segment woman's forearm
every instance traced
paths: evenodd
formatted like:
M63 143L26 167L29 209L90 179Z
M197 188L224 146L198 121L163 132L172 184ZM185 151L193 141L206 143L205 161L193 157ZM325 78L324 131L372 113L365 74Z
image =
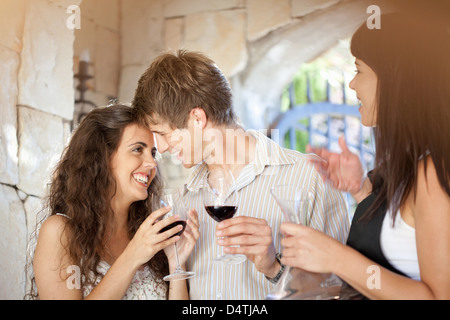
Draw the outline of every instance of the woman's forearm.
M118 300L122 299L130 285L139 266L135 265L127 255L125 250L124 253L119 256L99 283L85 299L92 300L100 299L101 300Z
M334 265L333 272L359 292L370 299L387 299L391 300L396 299L431 299L435 298L429 287L423 282L414 280L404 276L395 273L375 263L349 246L342 246L338 253L340 256L339 262Z
M168 300L189 300L189 296L187 286L187 280L176 280L174 281L170 281L169 284L169 293ZM169 271L171 275L174 271L175 273L176 266L169 264ZM180 267L184 270L185 270L185 266L184 265Z

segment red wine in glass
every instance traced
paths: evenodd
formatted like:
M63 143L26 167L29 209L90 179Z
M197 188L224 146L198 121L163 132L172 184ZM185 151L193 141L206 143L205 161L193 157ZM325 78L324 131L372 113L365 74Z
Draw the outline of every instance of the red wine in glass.
M205 208L210 217L212 217L215 221L220 222L227 219L232 218L236 212L238 208L237 206L205 206Z
M182 236L180 235L184 232L186 225L186 221L179 220L163 228L158 232L161 233L162 233L175 227L179 225L183 226L182 227L182 230L181 230L175 234L170 237L171 238L175 236Z

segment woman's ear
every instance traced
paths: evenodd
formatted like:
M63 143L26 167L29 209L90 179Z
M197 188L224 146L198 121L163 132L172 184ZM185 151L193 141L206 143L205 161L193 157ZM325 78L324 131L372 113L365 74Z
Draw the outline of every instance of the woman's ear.
M207 121L207 117L205 112L202 108L198 107L196 107L190 111L189 117L189 121L193 121L194 125L199 127L199 128L203 129L206 127Z

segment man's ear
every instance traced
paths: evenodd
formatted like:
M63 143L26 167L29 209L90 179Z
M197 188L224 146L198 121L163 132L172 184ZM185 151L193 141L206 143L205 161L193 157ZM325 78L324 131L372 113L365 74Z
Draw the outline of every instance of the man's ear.
M190 111L189 117L189 121L193 121L194 125L197 126L201 126L201 129L204 129L206 127L207 121L207 117L205 112L202 108L198 107L196 107Z

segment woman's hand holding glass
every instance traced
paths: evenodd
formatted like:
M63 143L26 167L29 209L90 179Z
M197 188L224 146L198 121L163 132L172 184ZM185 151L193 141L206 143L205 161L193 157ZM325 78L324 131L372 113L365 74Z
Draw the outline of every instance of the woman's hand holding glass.
M180 238L177 242L177 247L179 262L180 266L184 266L196 243L199 237L199 228L198 215L195 209L191 209L188 214L186 227ZM167 246L164 251L169 260L169 264L170 272L174 271L176 267L176 261L175 250L174 246Z
M172 272L163 278L165 281L180 280L187 279L195 276L195 272L191 272L183 270L181 264L185 262L193 248L196 240L195 235L182 236L186 228L188 219L186 210L182 196L179 190L174 188L169 188L162 190L161 196L152 194L152 204L153 210L157 210L161 207L165 207L169 206L170 210L162 217L162 220L169 220L173 223L169 223L166 228L161 229L160 233L164 233L171 229L175 229L174 237L176 237L177 241L182 238L189 238L188 245L182 241L184 261L181 263L179 258L178 251L177 242L173 243L173 250L168 249L165 252L169 260L169 266ZM191 219L190 230L198 229L198 224L193 223ZM175 269L173 269L174 264L173 257L175 255ZM172 221L174 217L176 220Z
M281 224L281 232L285 237L280 241L283 248L281 262L286 265L299 268L307 271L319 273L330 273L334 272L333 268L338 260L339 255L341 251L345 246L338 241L322 232L300 224L285 222Z
M163 207L151 213L140 226L128 245L127 246L124 252L127 252L127 256L131 259L135 261L136 265L135 264L136 269L148 261L158 252L169 246L173 246L180 237L175 235L181 230L174 228L170 229L160 234L161 229L162 229L177 221L178 217L174 216L163 220L159 220L171 210L167 207Z

